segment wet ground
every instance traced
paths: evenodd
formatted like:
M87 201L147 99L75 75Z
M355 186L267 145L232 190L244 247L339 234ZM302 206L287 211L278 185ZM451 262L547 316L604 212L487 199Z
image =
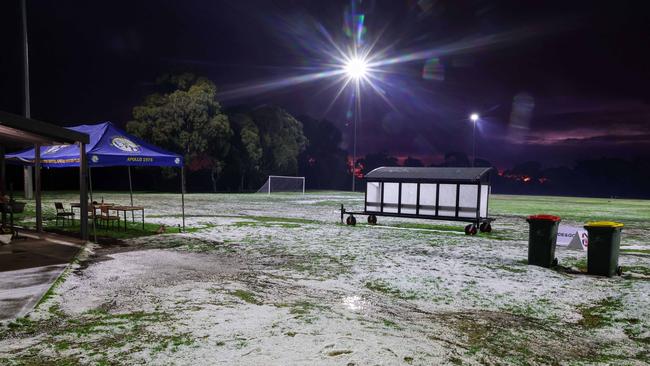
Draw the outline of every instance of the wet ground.
M0 321L11 320L26 315L39 301L79 251L82 246L80 241L52 234L39 234L32 232L20 231L20 234L9 243L0 245Z
M461 224L380 218L379 225L340 226L338 210L341 203L352 209L360 209L363 196L341 193L322 193L303 195L190 195L186 200L189 227L200 229L187 234L168 234L129 240L120 245L96 247L90 259L65 275L52 296L27 317L7 325L0 336L0 362L23 364L52 362L115 364L369 365L494 364L597 364L644 365L650 362L650 236L643 229L650 203L646 201L621 201L512 197L495 197L490 205L497 219L492 233L465 237ZM527 266L527 225L521 215L546 211L563 214L567 223L578 225L586 218L616 218L626 223L620 262L626 274L622 277L602 278L579 274L585 267L586 252L558 249L559 270ZM178 197L174 195L138 195L135 203L147 206L148 220L173 227L180 223ZM113 202L129 198L106 194Z

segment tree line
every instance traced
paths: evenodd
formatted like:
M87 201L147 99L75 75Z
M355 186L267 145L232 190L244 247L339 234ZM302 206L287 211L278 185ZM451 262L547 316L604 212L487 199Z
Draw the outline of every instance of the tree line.
M178 75L164 75L156 81L158 91L146 97L143 103L133 108L133 119L127 123L127 131L159 146L183 155L188 173L187 181L188 189L196 191L252 191L260 187L269 175L305 175L310 188L342 188L341 184L347 174L346 167L347 152L340 148L342 137L340 131L330 122L317 120L304 116L296 118L282 108L271 105L222 107L217 100L217 89L213 82L205 78L186 73ZM170 168L163 173L167 178L178 173Z

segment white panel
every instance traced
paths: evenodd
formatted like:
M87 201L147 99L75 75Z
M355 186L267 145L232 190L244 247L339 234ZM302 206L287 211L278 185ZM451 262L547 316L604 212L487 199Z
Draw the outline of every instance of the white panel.
M456 190L457 186L454 184L440 184L439 195L440 193L439 204L439 216L455 216L456 196Z
M435 215L436 191L436 184L420 184L420 206L419 215Z
M381 183L377 182L368 182L366 189L367 195L366 202L366 211L373 211L377 212L380 211L381 191Z
M401 205L402 203L401 213L410 214L416 214L416 208L415 206L417 201L417 184L413 183L403 183L402 186Z
M384 207L382 211L392 213L397 213L398 211L397 205L398 201L399 189L399 183L384 183Z
M459 216L462 217L476 217L477 210L478 190L478 185L468 185L460 184L459 207L460 205Z
M481 198L480 215L481 217L486 218L488 213L488 201L490 193L490 186L482 185L481 188Z

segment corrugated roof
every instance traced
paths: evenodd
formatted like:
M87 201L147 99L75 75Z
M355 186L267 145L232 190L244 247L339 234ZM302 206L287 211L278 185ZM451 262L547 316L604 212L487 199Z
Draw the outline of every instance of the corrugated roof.
M473 181L478 180L489 172L492 168L487 167L378 167L364 176L368 179L396 179L419 180L464 180Z

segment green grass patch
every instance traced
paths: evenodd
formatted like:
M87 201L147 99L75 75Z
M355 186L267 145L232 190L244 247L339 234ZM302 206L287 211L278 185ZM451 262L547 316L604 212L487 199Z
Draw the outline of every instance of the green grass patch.
M650 249L620 249L620 253L639 254L645 254L650 255Z
M592 306L580 306L578 309L582 317L578 324L588 329L596 328L611 324L612 320L612 312L615 310L620 309L622 305L621 300L609 297L599 301L598 303Z
M622 271L625 272L631 272L641 274L648 276L650 276L650 267L644 266L622 266Z
M327 353L328 356L333 357L346 354L350 354L354 351L348 350L335 350Z
M299 228L303 226L297 223L279 222L269 222L247 221L243 221L241 222L237 222L232 225L238 227L278 227L288 229Z
M401 228L420 229L430 230L447 231L459 232L464 233L464 226L462 225L455 226L449 225L436 224L420 223L397 223L393 225L390 225Z
M386 282L381 280L376 280L374 281L370 281L365 283L365 287L370 290L381 293L398 298L405 300L409 300L417 298L415 294L407 294L392 286Z
M239 289L229 292L230 295L234 296L247 303L257 305L261 305L262 301L258 300L254 293L244 290Z
M527 271L527 267L522 267L524 268L519 267L515 267L506 265L497 265L493 266L487 266L488 268L501 270L506 271L513 273L526 273ZM526 259L526 263L527 265L527 261Z

